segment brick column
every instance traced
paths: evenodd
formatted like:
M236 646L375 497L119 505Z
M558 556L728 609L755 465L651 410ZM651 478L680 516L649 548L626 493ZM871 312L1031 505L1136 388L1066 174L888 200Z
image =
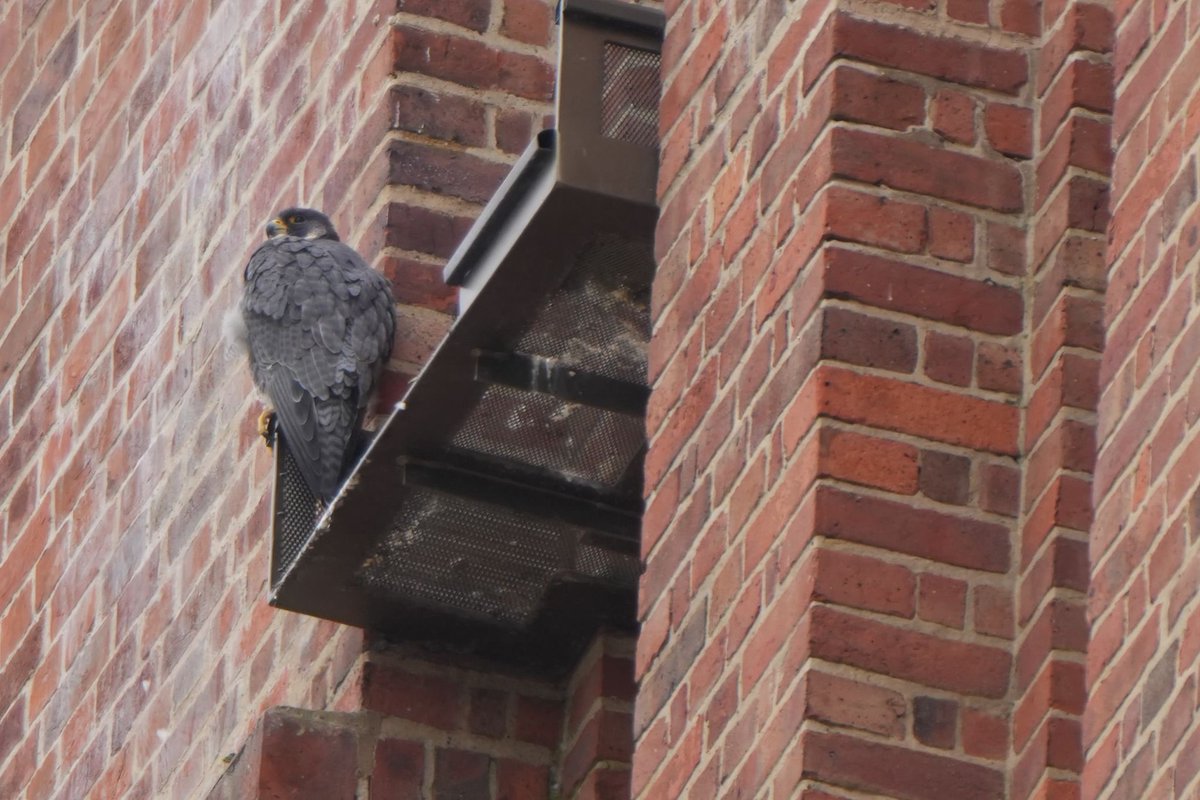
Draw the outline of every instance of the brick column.
M1063 195L1057 183L1084 189L1077 169L1096 169L1083 134L1064 160L1057 122L1043 135L1035 103L1061 102L1062 54L1095 49L1088 9L1058 11L1045 32L1035 7L1020 2L870 4L813 2L678 5L671 10L665 51L658 245L645 527L633 779L635 797L774 795L834 798L838 788L891 797L1019 798L1049 793L1079 769L1079 655L1087 644L1077 579L1087 519L1087 396L1033 406L1029 380L1053 364L1095 363L1076 353L1079 342L1030 337L1031 316L1097 296L1051 287L1034 297L1029 266L1072 250L1065 229L1103 230L1071 215L1052 238L1034 235L1033 221ZM1046 720L1043 673L1065 684L1048 660L1076 678L1074 704ZM1029 447L1080 433L1083 462L1042 456L1034 476ZM1050 536L1033 534L1046 475L1062 490ZM1025 697L1020 738L1014 741L1017 701ZM1082 517L1066 503L1082 491Z
M1112 15L1106 7L1074 1L1044 11L1042 45L1035 53L1034 164L1026 293L1028 334L1024 350L1027 374L1021 526L1017 552L1015 697L1012 713L1013 752L1012 797L1078 797L1084 754L1081 720L1086 693L1083 657L1087 650L1088 535L1092 524L1092 476L1095 460L1097 381L1104 335L1104 259L1110 165Z
M632 755L632 708L634 699L633 660L634 641L631 637L610 635L600 636L581 661L567 685L561 750L557 785L562 797L583 800L622 800L629 797L630 778L629 765Z

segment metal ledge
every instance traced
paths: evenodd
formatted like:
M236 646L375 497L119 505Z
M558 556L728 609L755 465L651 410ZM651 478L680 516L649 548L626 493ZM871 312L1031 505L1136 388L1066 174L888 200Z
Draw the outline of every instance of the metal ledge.
M634 629L645 444L646 366L656 210L657 53L661 36L661 14L608 0L573 0L564 9L557 132L544 132L524 153L446 267L446 280L460 287L460 315L327 510L306 495L282 440L278 446L271 603L440 648L483 655L542 672L560 673L569 667L600 625Z

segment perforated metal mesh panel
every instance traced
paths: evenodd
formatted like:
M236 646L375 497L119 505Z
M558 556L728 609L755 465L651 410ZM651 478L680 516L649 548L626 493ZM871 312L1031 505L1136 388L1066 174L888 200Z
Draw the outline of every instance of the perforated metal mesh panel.
M571 481L608 486L616 486L644 442L643 422L640 418L613 413L549 396L494 384L486 389L479 403L450 440L452 446L464 451L483 454L553 472Z
M517 340L506 345L513 351L541 356L582 371L642 385L646 379L646 349L649 336L649 289L654 263L649 246L606 235L584 249L559 289L547 297ZM641 417L617 413L543 394L497 385L490 386L450 440L451 446L552 472L571 481L606 487L617 485L644 444L644 423Z
M491 623L521 628L531 623L540 611L550 585L558 580L602 579L605 583L636 587L637 558L583 543L589 532L558 521L549 521L505 507L469 498L409 486L404 493L399 513L356 575L367 589L386 598Z
M322 509L322 504L311 492L281 434L276 437L275 447L278 470L276 483L275 516L272 567L272 582L277 583L311 536Z
M646 348L649 338L649 290L654 264L652 252L647 244L630 242L614 236L599 238L579 259L559 291L551 295L534 316L526 332L513 344L514 351L558 359L565 364L608 377L639 383L646 382Z
M603 52L603 84L601 102L601 131L604 136L623 140L644 147L658 147L658 116L660 56L656 52L634 48L606 41Z
M635 588L640 574L640 563L636 557L617 554L609 549L589 544L582 544L577 551L574 565L580 574L621 586Z

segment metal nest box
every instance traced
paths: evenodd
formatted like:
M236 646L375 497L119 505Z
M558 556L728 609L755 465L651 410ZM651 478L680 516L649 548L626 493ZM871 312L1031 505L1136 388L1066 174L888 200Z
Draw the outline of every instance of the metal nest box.
M562 14L556 130L543 132L523 154L446 267L445 279L460 288L460 313L453 327L375 438L332 505L326 510L309 494L282 439L277 449L271 603L280 607L549 672L569 668L600 625L634 628L639 555L649 324L658 132L659 62L663 17L656 9L605 0L567 0Z

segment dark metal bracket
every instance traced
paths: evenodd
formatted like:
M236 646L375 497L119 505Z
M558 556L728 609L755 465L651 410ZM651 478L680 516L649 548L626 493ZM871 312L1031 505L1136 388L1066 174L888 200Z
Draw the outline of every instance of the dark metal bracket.
M572 402L581 403L592 407L640 417L644 416L649 398L649 386L582 371L564 364L556 359L529 354L476 351L475 380L548 394Z
M406 459L401 464L404 484L427 488L445 494L465 496L487 503L510 506L533 516L588 528L605 536L607 543L616 549L636 554L641 517L602 504L538 488L485 473L461 468L446 463Z

